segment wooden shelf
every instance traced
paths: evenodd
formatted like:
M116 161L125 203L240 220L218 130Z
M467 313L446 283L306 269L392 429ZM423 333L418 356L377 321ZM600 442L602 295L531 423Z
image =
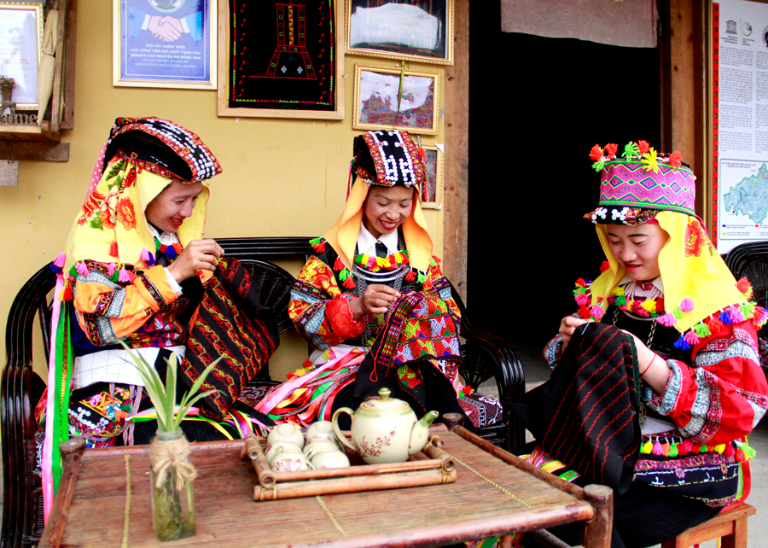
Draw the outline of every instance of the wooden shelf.
M10 124L0 124L0 141L42 142L59 141L58 135L54 136L51 132L51 123L45 119L41 126L32 125Z

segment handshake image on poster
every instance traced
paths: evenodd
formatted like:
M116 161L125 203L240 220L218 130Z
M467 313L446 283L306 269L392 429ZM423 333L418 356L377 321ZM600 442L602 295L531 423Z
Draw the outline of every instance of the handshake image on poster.
M149 15L133 7L129 7L129 33L131 37L135 37L142 31L149 31L158 39L164 42L173 42L179 39L183 34L189 34L194 41L199 41L203 35L203 14L199 12L190 14L182 18L177 18L170 15Z

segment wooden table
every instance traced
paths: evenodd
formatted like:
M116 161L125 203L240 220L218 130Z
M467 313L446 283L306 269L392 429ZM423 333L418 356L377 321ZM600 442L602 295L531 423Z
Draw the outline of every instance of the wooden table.
M612 491L602 486L580 488L541 471L457 426L451 433L444 429L438 435L444 442L443 449L457 461L458 479L454 484L260 502L253 502L253 487L258 480L250 460L240 460L242 441L192 444L192 461L199 471L195 484L196 536L162 544L153 534L149 490L149 456L147 447L75 450L73 441L68 442L62 482L39 547L156 547L160 546L285 547L321 546L332 548L438 546L587 520L583 541L587 548L608 548L612 518Z

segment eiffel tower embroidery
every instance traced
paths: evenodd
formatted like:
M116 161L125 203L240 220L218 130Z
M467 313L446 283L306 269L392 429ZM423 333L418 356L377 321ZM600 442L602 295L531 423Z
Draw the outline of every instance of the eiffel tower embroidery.
M313 64L308 53L305 43L305 5L286 3L276 3L276 9L278 42L265 75L268 78L283 78L313 80L317 79Z

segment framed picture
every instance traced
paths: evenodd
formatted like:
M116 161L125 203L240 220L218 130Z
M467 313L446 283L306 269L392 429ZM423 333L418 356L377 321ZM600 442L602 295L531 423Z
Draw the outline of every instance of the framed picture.
M442 145L421 145L425 153L424 162L426 170L426 182L419 187L422 208L427 209L440 209L442 206L442 199L443 179L444 175L443 168L443 152Z
M453 26L454 0L403 0L396 2L388 0L346 0L346 53L449 65L453 65Z
M337 23L343 14L337 0L261 0L257 2L246 0L219 0L219 17L222 24L219 34L219 73L218 116L294 118L341 120L344 116L344 69L343 34L337 31Z
M216 89L216 42L214 38L217 27L217 13L214 0L113 0L113 86L124 86L164 88Z
M15 87L12 92L11 99L16 105L16 110L37 110L38 68L41 56L44 23L42 3L4 2L0 1L0 74L14 79Z
M440 75L436 72L394 69L384 67L355 65L353 128L362 130L401 129L416 134L438 134Z

